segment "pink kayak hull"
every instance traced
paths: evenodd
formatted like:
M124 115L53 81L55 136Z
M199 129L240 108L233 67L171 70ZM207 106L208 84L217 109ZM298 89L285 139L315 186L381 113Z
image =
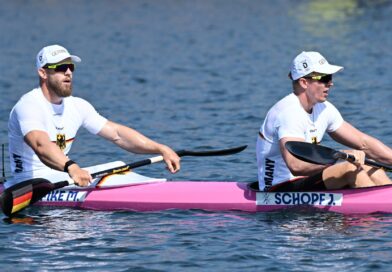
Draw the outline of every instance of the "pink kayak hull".
M312 192L269 193L259 192L249 189L248 183L233 182L170 181L120 187L88 190L90 191L77 190L72 191L60 190L49 194L37 205L60 207L69 207L85 209L113 211L117 210L140 211L159 211L173 209L183 210L196 209L211 211L271 212L285 209L314 210L327 211L341 213L392 213L392 186L386 186L367 188Z

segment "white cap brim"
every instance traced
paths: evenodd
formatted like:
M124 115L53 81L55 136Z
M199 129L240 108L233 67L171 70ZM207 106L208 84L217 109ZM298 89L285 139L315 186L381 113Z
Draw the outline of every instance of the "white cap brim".
M72 61L75 62L81 62L81 58L75 55L72 55L70 56Z
M344 67L335 65L328 64L321 67L317 67L313 72L315 72L323 74L334 74L344 69Z

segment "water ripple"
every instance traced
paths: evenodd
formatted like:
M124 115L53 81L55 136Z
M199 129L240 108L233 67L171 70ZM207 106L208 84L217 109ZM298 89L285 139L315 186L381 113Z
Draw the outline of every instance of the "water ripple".
M83 59L74 75L75 95L88 99L102 115L135 128L147 135L176 149L215 149L248 144L248 149L234 156L214 158L183 158L181 173L169 175L161 163L138 170L143 174L177 180L219 180L256 181L255 141L259 127L268 108L292 90L287 75L290 60L299 52L305 50L319 50L333 62L344 66L345 70L334 78L335 84L330 93L330 100L341 110L343 117L361 129L383 140L392 147L392 107L392 90L390 79L392 36L390 24L391 1L338 1L276 0L273 5L265 1L240 0L186 1L116 1L110 4L105 0L87 1L69 0L67 6L57 0L41 3L34 1L2 1L0 10L1 48L0 77L1 101L0 140L7 143L7 115L19 97L38 84L33 59L40 48L49 43L61 43ZM391 269L391 215L342 215L327 213L304 213L280 212L268 214L228 213L212 213L200 211L171 211L155 213L99 212L61 209L29 208L25 214L11 220L4 219L0 227L0 260L4 271L156 271L329 271L333 270L356 271L386 271ZM70 156L84 166L115 160L135 161L143 158L120 150L81 129ZM326 143L336 145L327 138Z

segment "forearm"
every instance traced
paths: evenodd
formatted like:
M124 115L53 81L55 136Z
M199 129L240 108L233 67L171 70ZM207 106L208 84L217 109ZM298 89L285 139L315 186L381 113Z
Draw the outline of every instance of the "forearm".
M120 137L113 143L117 144L120 147L126 150L134 153L143 154L158 154L162 153L163 145L156 142L152 140L138 132L130 128L125 127L120 125L119 134Z
M104 128L100 131L99 135L111 141L123 149L134 153L149 154L153 154L162 153L165 148L165 146L152 140L133 129L113 122L108 121Z
M377 139L368 135L367 134L364 138L363 143L360 147L359 149L364 151L365 152L367 157L372 159L376 161L388 164L392 164L392 149L387 146Z
M292 160L290 160L285 164L287 164L290 171L294 176L311 176L317 174L329 166L325 165L321 165L313 164L302 161L295 158L292 158Z
M329 135L336 141L342 144L350 147L354 149L361 150L365 152L367 157L383 163L392 164L392 149L387 146L377 139L371 136L360 131L352 126L348 123L344 122L342 126L336 131Z
M167 146L154 141L145 136L133 129L110 121L107 122L98 134L99 135L104 138L111 141L123 149L134 153L153 154L161 154L167 166L168 170L172 173L174 173L180 170L180 158L171 148Z

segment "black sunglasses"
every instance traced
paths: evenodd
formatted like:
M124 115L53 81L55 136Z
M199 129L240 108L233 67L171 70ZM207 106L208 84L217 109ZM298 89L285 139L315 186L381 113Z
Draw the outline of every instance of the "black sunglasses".
M72 73L75 69L75 65L72 63L62 63L64 64L59 64L47 65L43 68L52 69L56 72L65 72L69 69L70 69Z
M331 80L332 82L332 74L326 74L328 75L323 75L313 76L303 77L305 78L312 79L318 81L322 83L328 84Z

